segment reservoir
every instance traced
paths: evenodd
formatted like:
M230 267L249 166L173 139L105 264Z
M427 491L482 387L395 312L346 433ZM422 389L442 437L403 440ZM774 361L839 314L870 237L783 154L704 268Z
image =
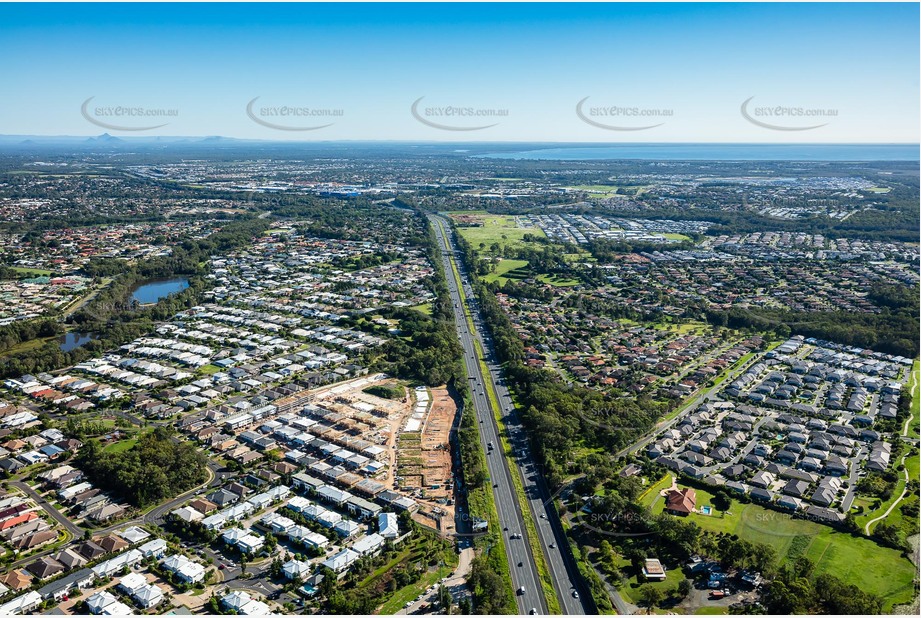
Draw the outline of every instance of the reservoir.
M91 334L75 332L69 332L59 337L58 336L59 348L61 351L68 352L84 345L95 338L95 336Z
M155 303L171 294L179 292L189 287L188 279L183 278L172 278L174 279L153 280L143 283L134 289L131 296L132 300L142 304L150 304Z

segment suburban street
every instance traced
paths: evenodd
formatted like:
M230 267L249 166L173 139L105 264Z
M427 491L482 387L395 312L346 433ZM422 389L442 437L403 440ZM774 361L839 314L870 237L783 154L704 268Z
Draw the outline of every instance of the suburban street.
M502 372L488 333L483 332L479 312L463 265L456 259L453 243L442 227L445 223L442 218L433 216L432 221L441 246L443 262L454 307L456 324L464 352L464 361L468 376L482 443L485 451L513 582L517 592L524 587L524 594L515 594L520 613L529 613L533 608L542 614L548 611L526 531L524 517L516 495L508 459L503 456L499 431L486 389L493 388L500 406L500 410L521 480L537 533L537 541L544 554L563 614L592 614L592 608L587 605L588 591L584 589L564 531L550 499L550 494L528 451L526 435L514 411L512 400L502 378ZM480 341L489 375L483 376L474 341ZM453 274L452 261L456 264L463 288L463 296ZM464 307L469 307L475 331L470 333Z

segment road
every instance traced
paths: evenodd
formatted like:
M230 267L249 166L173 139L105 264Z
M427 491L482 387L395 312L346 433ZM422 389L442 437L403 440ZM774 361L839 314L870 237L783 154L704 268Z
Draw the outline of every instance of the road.
M48 502L45 498L40 495L26 483L21 481L12 481L10 484L20 489L28 495L63 527L68 530L74 539L81 539L84 532L81 528L72 523L67 517L62 514Z
M458 566L453 573L442 582L438 582L431 587L431 591L423 594L420 600L413 600L409 607L405 607L396 612L396 615L409 615L417 613L425 605L433 606L437 602L438 588L443 585L450 593L454 604L458 604L462 598L469 597L470 592L466 582L469 574L474 552L473 548L469 547L460 551Z
M453 241L441 226L448 224L443 218L432 215L431 219L438 239L455 315L455 320L463 350L465 367L470 380L471 394L489 471L514 586L516 591L524 587L524 594L515 594L520 613L529 613L532 608L543 614L548 611L524 523L524 519L511 474L519 474L534 524L537 531L537 540L546 560L562 611L566 614L583 614L594 613L588 589L582 580L557 513L552 504L551 495L528 450L527 437L515 412L513 402L502 377L502 369L495 355L490 336L482 327L480 315L464 266L456 256ZM499 430L487 393L490 388L496 393L503 422L514 454L516 470L511 471L509 458L503 456ZM484 377L474 341L480 342L488 372ZM471 333L464 311L465 305L469 308L474 327ZM463 295L453 274L452 263L457 267L463 289ZM511 539L512 534L523 538Z
M620 451L615 455L618 459L634 453L652 441L661 433L675 425L687 415L698 408L701 403L710 402L716 398L717 394L724 385L731 382L757 360L756 356L731 371L724 380L713 386L701 391L689 401L683 405L683 410L673 418L666 421L661 421L651 430L647 434Z

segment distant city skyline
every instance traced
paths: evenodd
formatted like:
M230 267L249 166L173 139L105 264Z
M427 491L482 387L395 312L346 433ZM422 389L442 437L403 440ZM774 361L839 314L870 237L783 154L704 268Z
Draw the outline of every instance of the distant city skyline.
M919 5L910 3L736 4L366 4L320 5L178 4L0 5L0 48L4 96L0 100L0 135L222 136L245 139L332 141L345 140L570 142L909 143L919 142Z

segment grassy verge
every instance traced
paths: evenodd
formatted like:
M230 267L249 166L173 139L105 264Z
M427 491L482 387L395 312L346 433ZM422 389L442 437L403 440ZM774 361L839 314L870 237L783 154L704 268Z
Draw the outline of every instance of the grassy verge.
M437 570L426 573L416 582L399 589L383 604L379 610L379 614L392 615L404 607L406 603L414 599L422 593L430 586L434 584L444 577L448 576L453 571L453 566L444 565L438 568Z
M652 508L660 496L661 491L671 486L671 474L666 474L658 481L645 490L638 498L637 502L649 508Z
M921 361L915 360L913 363L909 380L906 385L912 397L912 400L910 409L911 419L908 423L908 428L907 437L913 438L917 438L921 437L921 394L918 392L921 385Z

